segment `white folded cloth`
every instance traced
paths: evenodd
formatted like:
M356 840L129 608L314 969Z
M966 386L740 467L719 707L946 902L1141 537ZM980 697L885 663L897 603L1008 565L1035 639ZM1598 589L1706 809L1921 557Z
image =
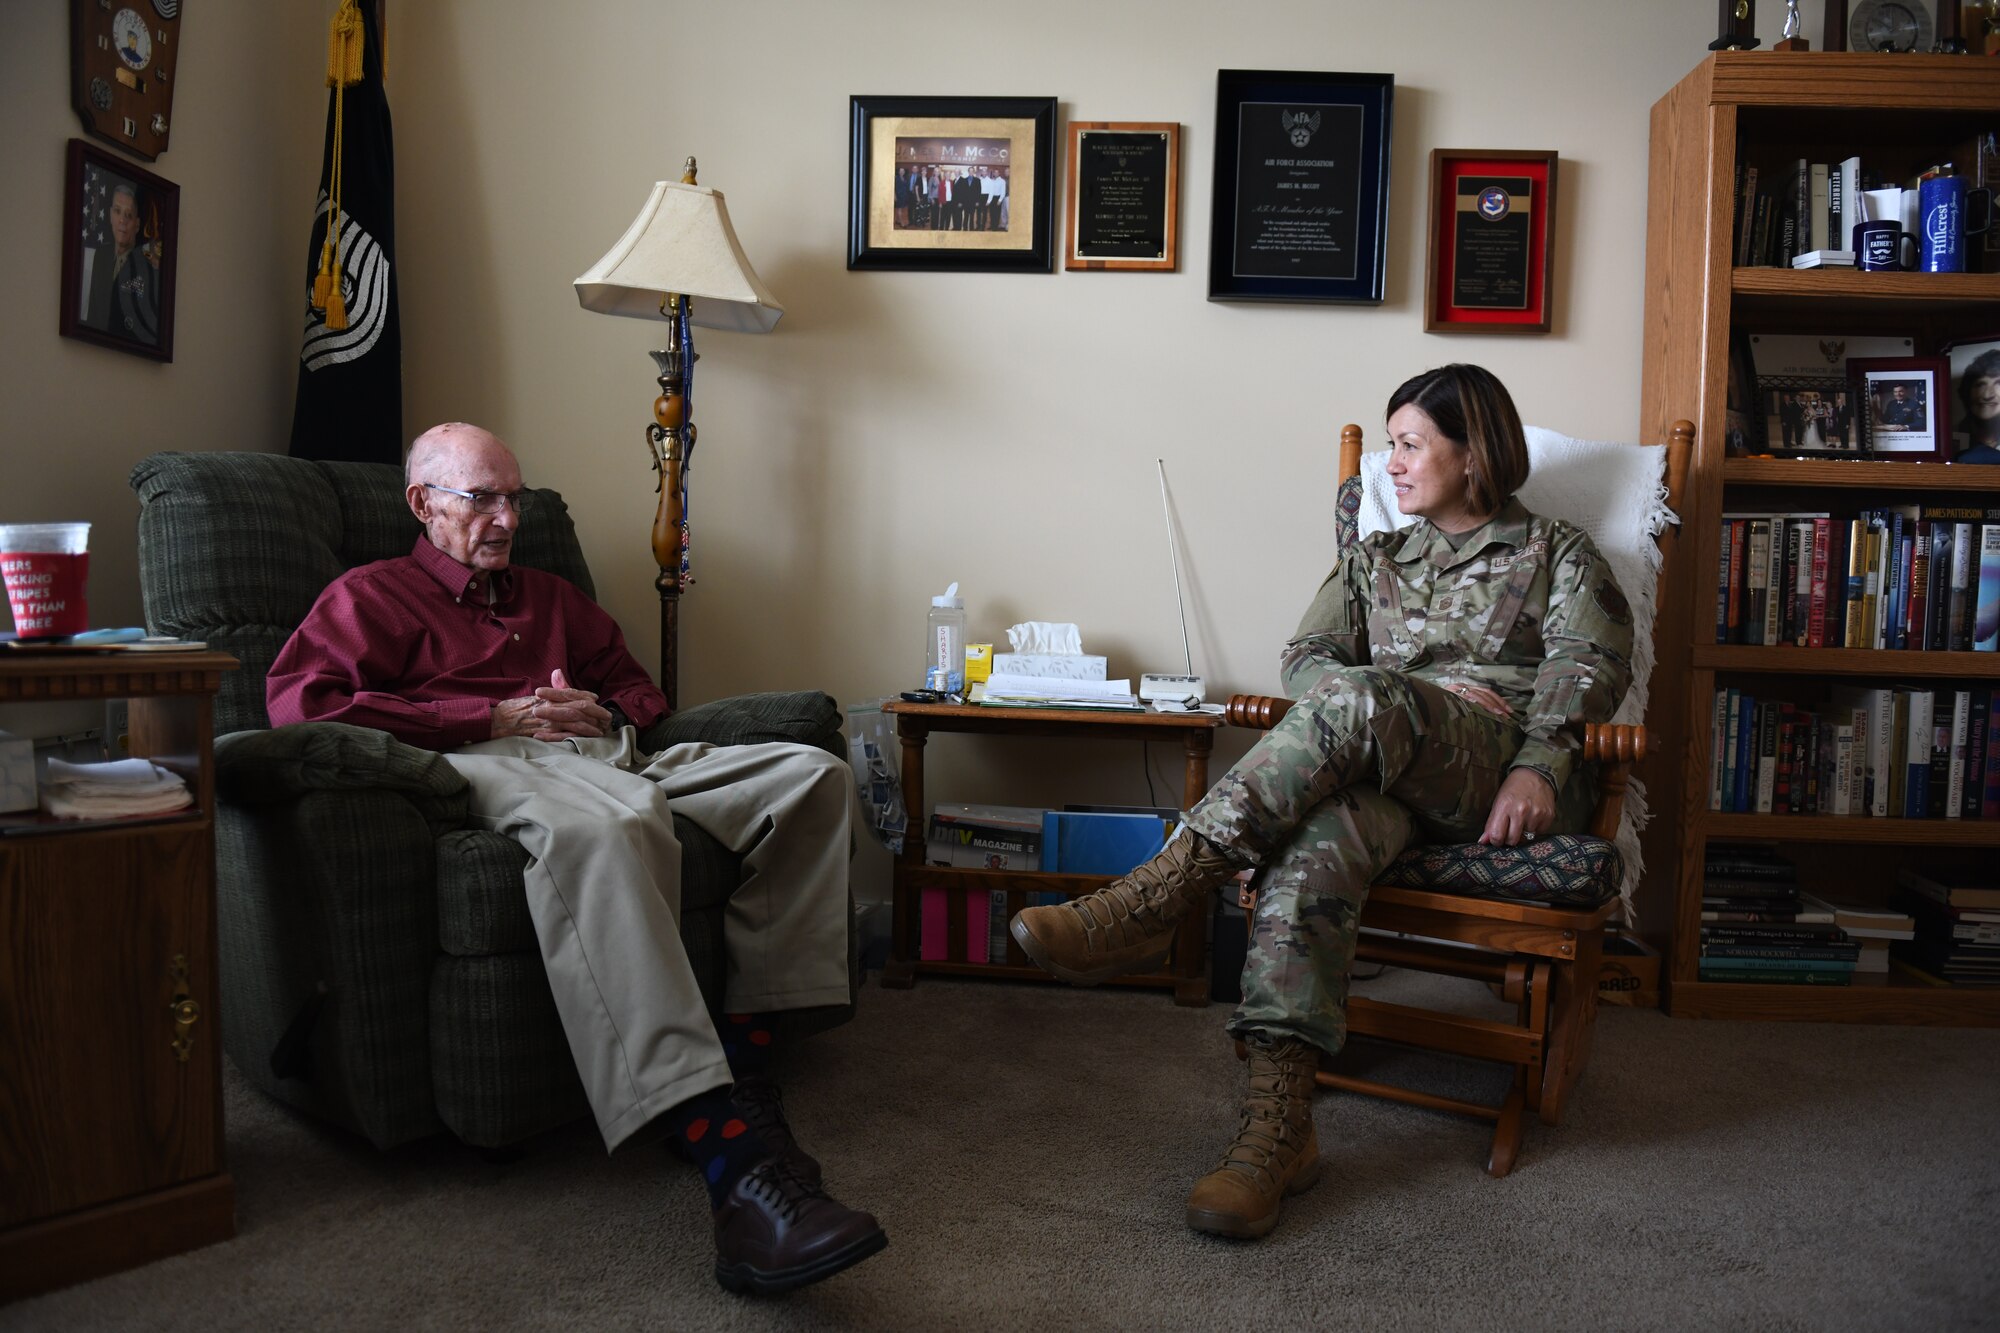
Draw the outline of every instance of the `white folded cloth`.
M95 819L171 813L192 806L192 797L182 777L143 758L92 764L76 764L51 757L41 789L40 802L42 810L58 818Z

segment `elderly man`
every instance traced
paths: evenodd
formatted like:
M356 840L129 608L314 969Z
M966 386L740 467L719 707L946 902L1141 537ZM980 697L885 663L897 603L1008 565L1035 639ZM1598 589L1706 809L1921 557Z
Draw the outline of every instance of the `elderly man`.
M353 569L329 586L274 662L267 683L271 721L333 720L380 728L411 744L439 751L469 781L473 814L487 828L515 837L529 853L526 888L556 1005L608 1151L636 1138L665 1137L700 1166L714 1214L717 1280L732 1290L776 1293L819 1280L878 1252L887 1242L874 1217L836 1203L820 1187L820 1166L794 1141L767 1071L774 1013L847 1002L847 865L851 779L840 760L803 744L681 745L641 754L636 733L667 713L666 700L627 650L615 621L571 583L509 562L520 513L531 500L512 452L488 431L454 422L423 433L408 454L406 499L425 530L409 555ZM682 814L743 857L744 877L727 907L728 1007L724 1041L707 1014L677 930L680 857L670 813Z

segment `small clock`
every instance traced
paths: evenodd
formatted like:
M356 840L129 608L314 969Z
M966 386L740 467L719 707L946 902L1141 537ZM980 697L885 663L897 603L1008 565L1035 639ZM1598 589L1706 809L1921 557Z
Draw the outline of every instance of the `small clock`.
M149 161L166 151L170 127L174 71L177 66L182 0L70 0L72 37L72 102L85 131Z
M1904 53L1930 50L1934 41L1933 19L1928 9L1916 0L1858 0L1849 12L1847 25L1848 49L1852 51Z

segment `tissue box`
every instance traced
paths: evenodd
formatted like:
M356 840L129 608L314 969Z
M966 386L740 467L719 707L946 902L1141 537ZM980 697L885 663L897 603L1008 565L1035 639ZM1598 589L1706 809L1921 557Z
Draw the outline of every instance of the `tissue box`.
M32 740L0 730L0 812L16 812L36 809L38 804Z
M965 678L968 684L989 680L993 659L993 645L989 643L969 644L965 645Z
M1079 654L1051 654L995 653L990 670L996 674L1015 674L1051 678L1102 681L1107 679L1107 659L1102 655Z

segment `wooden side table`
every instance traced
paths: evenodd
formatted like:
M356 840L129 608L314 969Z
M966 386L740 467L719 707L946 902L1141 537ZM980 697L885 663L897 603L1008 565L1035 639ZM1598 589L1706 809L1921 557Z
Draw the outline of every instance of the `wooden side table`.
M0 704L126 699L131 751L183 775L195 799L191 810L144 820L46 821L30 813L0 816L0 1302L45 1291L229 1238L234 1234L234 1185L224 1166L214 885L212 697L235 660L222 652L46 654L15 650L0 656Z
M1213 736L1223 719L1211 714L1136 713L937 704L892 700L883 709L895 716L900 743L902 795L910 823L892 873L892 939L882 984L895 988L910 988L919 974L997 977L1041 981L1056 980L1031 962L1010 937L1004 964L965 958L967 896L998 890L1008 893L1008 917L1028 904L1029 893L1055 891L1074 897L1092 892L1112 879L1108 876L992 871L925 865L926 802L923 777L925 744L932 731L1073 739L1181 740L1185 754L1183 808L1190 808L1206 794ZM1164 971L1129 975L1108 984L1172 989L1176 1004L1201 1007L1210 1001L1206 961L1209 913L1191 910L1182 921ZM919 958L921 896L926 888L947 889L949 959Z

